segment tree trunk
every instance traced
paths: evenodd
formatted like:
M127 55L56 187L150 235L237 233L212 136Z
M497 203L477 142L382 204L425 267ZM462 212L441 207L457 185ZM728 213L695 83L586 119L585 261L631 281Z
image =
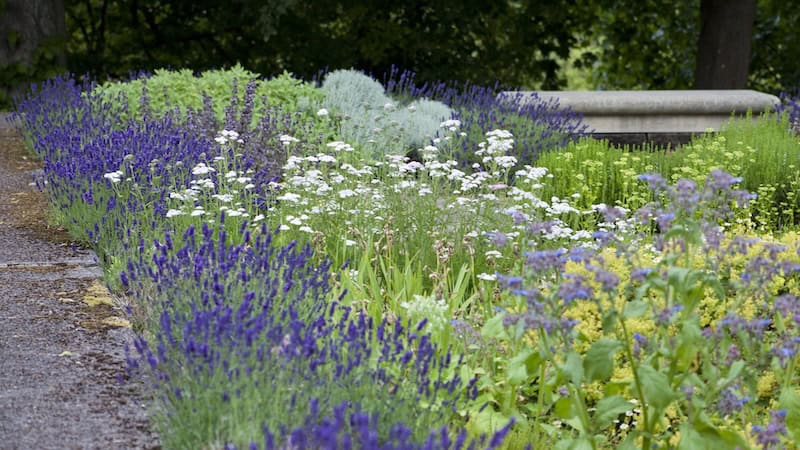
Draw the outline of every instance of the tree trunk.
M749 70L753 27L756 10L756 0L701 0L701 24L696 63L694 85L696 89L742 89L746 87Z
M65 45L66 33L64 0L5 0L0 11L0 107L3 102L3 96L9 97L25 91L30 83L41 80L66 69L66 60Z

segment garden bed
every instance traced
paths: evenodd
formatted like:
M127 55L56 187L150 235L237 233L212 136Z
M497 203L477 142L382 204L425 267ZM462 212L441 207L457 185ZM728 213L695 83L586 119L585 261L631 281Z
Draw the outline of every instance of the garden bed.
M800 320L797 175L798 143L785 114L730 122L720 133L699 136L681 150L633 152L584 137L586 129L575 113L544 102L510 104L498 101L493 89L442 84L415 85L411 74L391 74L385 86L355 72L332 72L318 87L284 75L267 81L238 68L195 75L187 72L158 72L150 78L95 87L54 79L18 106L28 147L46 161L43 186L62 225L97 250L109 284L123 299L139 337L128 355L129 370L152 384L153 420L166 448L250 447L255 448L464 448L468 441L482 448L704 448L752 448L791 442L800 435L800 396L796 388Z

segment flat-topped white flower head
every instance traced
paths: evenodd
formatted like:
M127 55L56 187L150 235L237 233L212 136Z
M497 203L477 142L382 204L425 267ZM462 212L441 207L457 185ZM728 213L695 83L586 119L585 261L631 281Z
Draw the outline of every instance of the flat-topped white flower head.
M289 135L284 134L279 136L279 139L282 145L287 146L293 143L301 142L300 141L300 140L294 137Z
M205 175L210 173L211 172L215 172L215 169L206 165L205 163L201 162L199 163L193 167L192 172L193 175Z
M115 184L120 182L122 178L123 174L124 175L122 171L117 170L117 171L110 172L103 175L104 178L109 180L110 182Z

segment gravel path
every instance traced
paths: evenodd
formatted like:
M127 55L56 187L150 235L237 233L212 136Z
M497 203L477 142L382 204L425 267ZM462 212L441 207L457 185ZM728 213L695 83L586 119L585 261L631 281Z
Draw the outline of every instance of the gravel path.
M124 345L132 338L132 332L98 279L101 273L91 252L74 246L65 231L47 226L45 197L31 183L41 164L26 155L20 139L0 113L0 449L123 449L158 448L158 440L149 429L140 386L133 383L120 383L124 376Z

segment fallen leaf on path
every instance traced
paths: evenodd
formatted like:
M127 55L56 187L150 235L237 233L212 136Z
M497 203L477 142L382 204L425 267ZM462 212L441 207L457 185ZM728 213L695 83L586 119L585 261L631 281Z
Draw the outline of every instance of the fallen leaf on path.
M131 328L131 325L129 321L123 318L115 316L111 316L104 319L102 321L103 324L113 327L127 328Z
M86 294L83 298L83 300L88 306L92 307L102 305L114 306L113 300L107 288L98 281L96 279L86 290Z

